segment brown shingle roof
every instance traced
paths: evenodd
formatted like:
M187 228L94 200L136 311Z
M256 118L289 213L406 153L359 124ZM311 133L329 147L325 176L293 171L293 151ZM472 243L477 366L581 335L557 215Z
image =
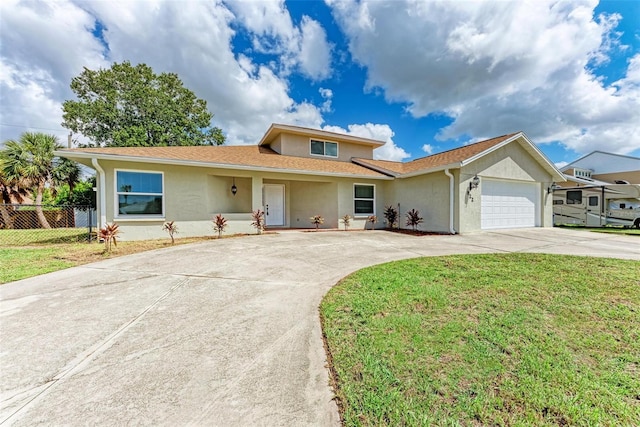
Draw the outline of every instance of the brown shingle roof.
M305 172L316 172L330 174L381 177L385 175L354 163L341 161L298 157L281 155L267 147L261 146L202 146L180 147L126 147L88 148L61 150L60 155L73 159L75 154L86 159L87 154L103 158L107 156L117 161L118 157L140 158L145 161L152 161L156 159L175 161L197 162L235 166L278 169Z
M368 165L378 170L388 171L396 175L406 174L422 170L426 170L441 166L462 162L495 146L518 134L519 133L512 133L461 147L414 160L406 163L379 160L361 159L355 159L359 164Z

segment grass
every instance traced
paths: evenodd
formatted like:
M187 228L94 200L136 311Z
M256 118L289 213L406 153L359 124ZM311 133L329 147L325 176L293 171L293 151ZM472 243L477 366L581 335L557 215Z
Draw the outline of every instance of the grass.
M43 236L38 237L36 233L29 243L20 246L6 247L0 248L0 284L9 282L71 267L120 256L171 246L170 239L139 241L130 241L118 242L117 247L113 247L111 252L106 252L104 244L95 242L90 243L75 241L72 233L66 236L67 243L49 243L42 245L43 241L48 241ZM176 245L190 243L212 239L210 236L201 238L188 238L176 239ZM7 232L11 232L15 230L0 230L0 236ZM86 229L83 235L86 239Z
M348 277L330 291L321 304L321 318L344 425L463 426L488 425L520 426L529 425L640 425L640 263L633 261L533 254L494 254L415 259L390 263L364 269Z
M636 228L612 227L611 226L605 227L590 227L571 225L562 225L558 227L569 229L587 231L602 233L614 234L631 235L640 235L640 229Z
M639 235L640 237L640 229L634 228L611 228L608 227L604 228L597 228L589 229L589 231L603 233L617 234L630 235Z
M54 228L50 229L0 229L0 247L13 246L17 244L22 245L35 245L53 243L70 243L87 241L88 233L88 228Z

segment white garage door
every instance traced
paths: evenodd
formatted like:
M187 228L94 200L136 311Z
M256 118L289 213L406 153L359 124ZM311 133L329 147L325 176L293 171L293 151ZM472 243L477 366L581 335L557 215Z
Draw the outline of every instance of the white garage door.
M481 229L533 227L539 225L538 215L539 209L538 185L534 183L528 183L512 181L483 179L481 195Z

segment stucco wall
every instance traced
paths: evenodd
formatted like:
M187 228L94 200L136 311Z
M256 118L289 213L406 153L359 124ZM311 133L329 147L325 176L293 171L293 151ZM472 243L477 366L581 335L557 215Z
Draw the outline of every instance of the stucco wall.
M481 204L482 182L483 178L503 179L526 182L540 182L539 191L541 206L539 214L540 226L552 227L552 198L548 195L546 190L552 181L552 177L518 142L513 142L461 168L458 189L459 218L458 231L462 233L481 231ZM473 190L470 198L467 191L469 184L476 174L480 179L479 187Z
M429 174L396 180L388 184L389 189L385 201L385 205L391 205L397 209L400 203L399 220L400 228L411 228L406 225L406 213L412 209L417 209L424 222L419 226L419 230L449 233L449 179L443 171ZM383 213L381 209L379 216L383 222Z
M353 182L376 184L377 211L382 212L382 181L353 179L337 177L319 177L310 175L258 172L166 165L154 165L130 162L120 163L101 161L106 177L106 222L117 222L120 226L122 240L164 238L168 235L160 229L165 221L176 221L179 228L178 237L215 235L211 219L220 212L228 221L228 227L224 234L243 233L254 233L255 229L250 226L252 209L264 209L262 188L263 184L281 184L285 186L285 227L313 228L308 217L319 214L325 218L324 228L338 228L341 224L338 219L347 213L353 216ZM114 170L116 166L121 170L155 171L164 173L164 196L165 218L140 218L117 216L115 212ZM364 228L365 219L361 218L352 223L352 228ZM234 197L230 190L234 179L238 191Z
M349 161L353 157L366 158L371 159L373 155L373 148L369 146L342 142L338 142L338 158L310 155L310 137L301 135L282 134L280 139L279 154L301 157L318 158L345 161ZM325 141L334 142L330 140Z

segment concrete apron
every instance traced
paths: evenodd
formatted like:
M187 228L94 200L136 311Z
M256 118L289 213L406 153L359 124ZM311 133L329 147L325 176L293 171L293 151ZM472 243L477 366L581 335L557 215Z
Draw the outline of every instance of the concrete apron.
M317 308L324 294L342 277L365 266L404 258L462 253L515 252L538 252L616 257L640 260L639 238L555 229L529 229L465 235L416 237L379 231L335 232L285 232L278 234L226 239L176 247L99 262L0 286L0 424L5 425L109 425L132 424L173 425L295 425L332 426L340 422L329 384Z

